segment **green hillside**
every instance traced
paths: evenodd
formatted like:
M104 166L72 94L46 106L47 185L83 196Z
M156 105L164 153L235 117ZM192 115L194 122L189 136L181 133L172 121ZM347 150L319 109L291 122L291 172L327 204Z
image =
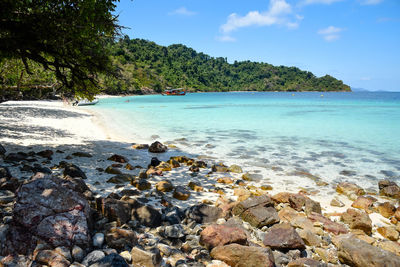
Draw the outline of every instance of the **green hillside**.
M183 87L193 91L235 91L239 90L258 91L351 91L349 86L331 76L327 75L319 78L310 72L301 70L295 67L275 66L265 63L247 61L230 63L224 58L214 58L180 44L171 45L167 47L158 45L153 42L141 39L131 39L125 37L111 46L114 62L121 70L121 77L117 79L104 78L104 86L107 93L115 94L125 92L139 92L141 88L151 88L158 92L167 87Z

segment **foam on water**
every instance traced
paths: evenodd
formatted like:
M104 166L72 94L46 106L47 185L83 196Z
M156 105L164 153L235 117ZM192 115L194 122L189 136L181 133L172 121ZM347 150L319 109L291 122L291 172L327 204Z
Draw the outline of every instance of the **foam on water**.
M148 142L154 139L175 144L184 151L199 155L206 155L223 161L228 164L236 163L248 170L260 172L263 176L266 183L274 184L284 188L296 183L304 187L313 187L313 181L308 174L314 175L331 184L342 181L352 181L367 188L376 189L377 180L387 178L400 182L400 93L241 93L209 93L189 94L185 96L141 96L101 99L99 104L93 107L87 107L102 114L107 122L108 127L113 128L121 136L133 142Z

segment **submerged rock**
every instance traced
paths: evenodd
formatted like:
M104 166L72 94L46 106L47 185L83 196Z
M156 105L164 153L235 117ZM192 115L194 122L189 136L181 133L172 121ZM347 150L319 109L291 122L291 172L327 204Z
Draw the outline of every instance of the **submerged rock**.
M128 163L129 160L125 157L121 155L115 154L113 155L106 160L114 161L120 163Z

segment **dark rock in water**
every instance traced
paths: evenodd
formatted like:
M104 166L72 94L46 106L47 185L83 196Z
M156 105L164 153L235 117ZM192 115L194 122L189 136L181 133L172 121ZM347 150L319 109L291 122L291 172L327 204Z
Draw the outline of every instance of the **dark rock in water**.
M103 251L97 250L93 250L95 251L90 252L84 259L82 263L85 266L90 266L95 263L99 261L105 257L105 255Z
M73 156L78 157L84 157L91 158L92 156L90 153L86 152L76 152L72 154Z
M135 247L131 249L132 261L133 266L155 267L157 267L161 266L162 260L159 249L143 250L137 247Z
M156 167L162 162L156 157L152 157L150 164L150 166Z
M22 152L17 152L19 153L9 153L4 159L5 161L12 162L19 162L27 159L28 157L28 155L27 154Z
M193 165L189 167L189 170L192 172L199 172L200 170L200 168L196 166Z
M106 160L108 160L117 162L122 163L127 163L128 161L129 160L125 157L121 155L115 154L113 155Z
M211 166L213 167L211 168L213 172L227 172L229 171L228 166L226 166L221 163L221 164Z
M342 213L341 218L342 221L349 225L351 229L359 229L363 231L369 236L372 232L372 222L367 213L363 211L358 210L349 208L346 212Z
M365 267L392 266L400 266L400 257L390 252L369 244L366 242L354 237L350 234L342 235L333 240L333 242L336 246L338 250L338 256L341 263L346 264L350 266Z
M173 193L173 197L180 200L187 200L190 196L191 195L190 191L185 188L186 187L181 186L177 186L174 191Z
M134 149L148 149L149 147L149 145L147 144L133 144L132 147Z
M0 166L0 178L11 178L12 176L8 168L6 167Z
M65 166L63 174L64 176L77 177L84 179L87 179L87 177L85 173L77 166L73 164L69 163L65 163Z
M0 144L0 155L5 155L6 151L6 150L3 145Z
M91 267L129 267L129 265L128 265L123 257L116 253L112 253L104 257L98 261L89 266Z
M271 227L265 236L263 241L264 245L269 247L273 249L305 249L305 244L304 242L296 231L291 225L286 223L278 224Z
M114 176L107 180L107 183L122 184L130 182L135 178L133 175L127 174L119 174L115 176Z
M203 161L194 161L193 164L193 166L200 168L206 168L207 166L207 164Z
M246 173L242 175L242 179L246 181L258 181L262 180L263 176L260 174L248 173Z
M124 196L137 196L141 195L140 191L139 191L135 189L126 189L122 190L119 194L123 197Z
M200 238L200 243L208 249L211 249L215 247L235 243L243 245L247 245L247 235L245 231L241 228L228 226L224 225L210 225L205 228L201 233Z
M275 266L274 262L274 258L271 249L267 248L245 246L237 244L230 244L228 245L215 247L211 252L212 258L223 261L230 266L251 267L271 267Z
M278 214L275 209L274 207L273 207L256 206L249 209L248 209L241 214L241 217L244 221L248 222L254 227L260 228L264 226L268 226L279 222L280 220Z
M151 189L151 183L145 179L135 179L131 181L131 184L137 188L138 189L142 191L144 190L148 190Z
M173 183L172 185L171 181L167 180L165 180L158 182L156 185L156 190L162 192L171 192L174 188Z
M50 168L46 167L44 167L38 164L34 164L34 165L31 169L34 173L39 172L47 174L51 174L52 172L52 170Z
M202 224L207 223L212 223L216 221L218 219L223 217L223 213L221 208L204 204L198 204L200 205L196 205L189 208L185 211L186 217L195 221Z
M112 248L123 250L126 246L131 247L135 246L137 243L137 238L135 233L134 231L115 227L108 230L106 236L106 241L108 246Z
M167 146L166 146L161 143L157 141L153 143L152 143L149 148L149 152L154 153L163 153L167 151Z
M46 176L43 178L37 178L21 186L17 194L17 198L13 212L13 221L20 226L12 228L13 235L9 236L4 243L9 250L5 250L10 253L26 252L30 250L29 244L32 242L25 239L34 240L39 238L45 241L54 247L62 246L71 247L75 244L85 247L90 243L90 235L88 227L90 220L90 208L86 199L79 193L73 190L74 186L71 182L54 177Z
M44 150L42 151L36 153L36 154L44 158L51 159L54 153L52 150Z
M121 170L120 170L117 168L115 168L111 166L110 166L106 168L104 172L110 174L122 174Z

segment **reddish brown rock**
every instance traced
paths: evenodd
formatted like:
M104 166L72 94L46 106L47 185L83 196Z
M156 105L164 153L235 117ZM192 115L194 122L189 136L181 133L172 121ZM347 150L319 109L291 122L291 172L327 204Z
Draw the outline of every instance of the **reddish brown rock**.
M322 214L321 213L321 206L319 202L311 200L312 199L306 199L304 210L307 215L313 212Z
M370 196L359 196L352 204L351 206L355 208L361 209L366 211L370 213L373 203L377 201L377 199Z
M274 262L274 258L270 249L268 248L254 247L244 246L237 244L231 244L223 246L215 247L210 254L212 258L223 261L231 266L242 267L271 267L275 266Z
M394 182L386 180L383 180L378 183L380 191L380 195L385 196L392 197L390 198L400 199L400 187Z
M368 214L363 211L348 208L346 212L342 213L341 217L341 221L346 222L344 223L348 224L351 229L359 229L363 231L368 235L370 235L372 231L372 222L368 215Z
M396 210L395 206L389 202L386 202L379 204L377 207L378 212L383 216L387 218L389 218L393 216L395 214Z
M318 222L322 223L324 231L330 232L336 235L349 233L348 232L348 231L344 225L336 222L334 222L320 214L316 213L312 213L308 215L308 217L309 219L314 222Z
M243 245L247 245L247 237L246 232L242 229L237 227L233 227L222 225L210 225L204 229L201 233L200 238L200 243L208 249L211 249L215 247L235 243Z
M305 245L304 242L296 231L290 224L285 223L281 224L277 224L271 227L265 236L263 241L264 245L273 249L304 249Z
M291 207L297 211L302 211L304 204L305 206L306 200L307 198L302 195L298 194L293 194L289 196L289 203Z

